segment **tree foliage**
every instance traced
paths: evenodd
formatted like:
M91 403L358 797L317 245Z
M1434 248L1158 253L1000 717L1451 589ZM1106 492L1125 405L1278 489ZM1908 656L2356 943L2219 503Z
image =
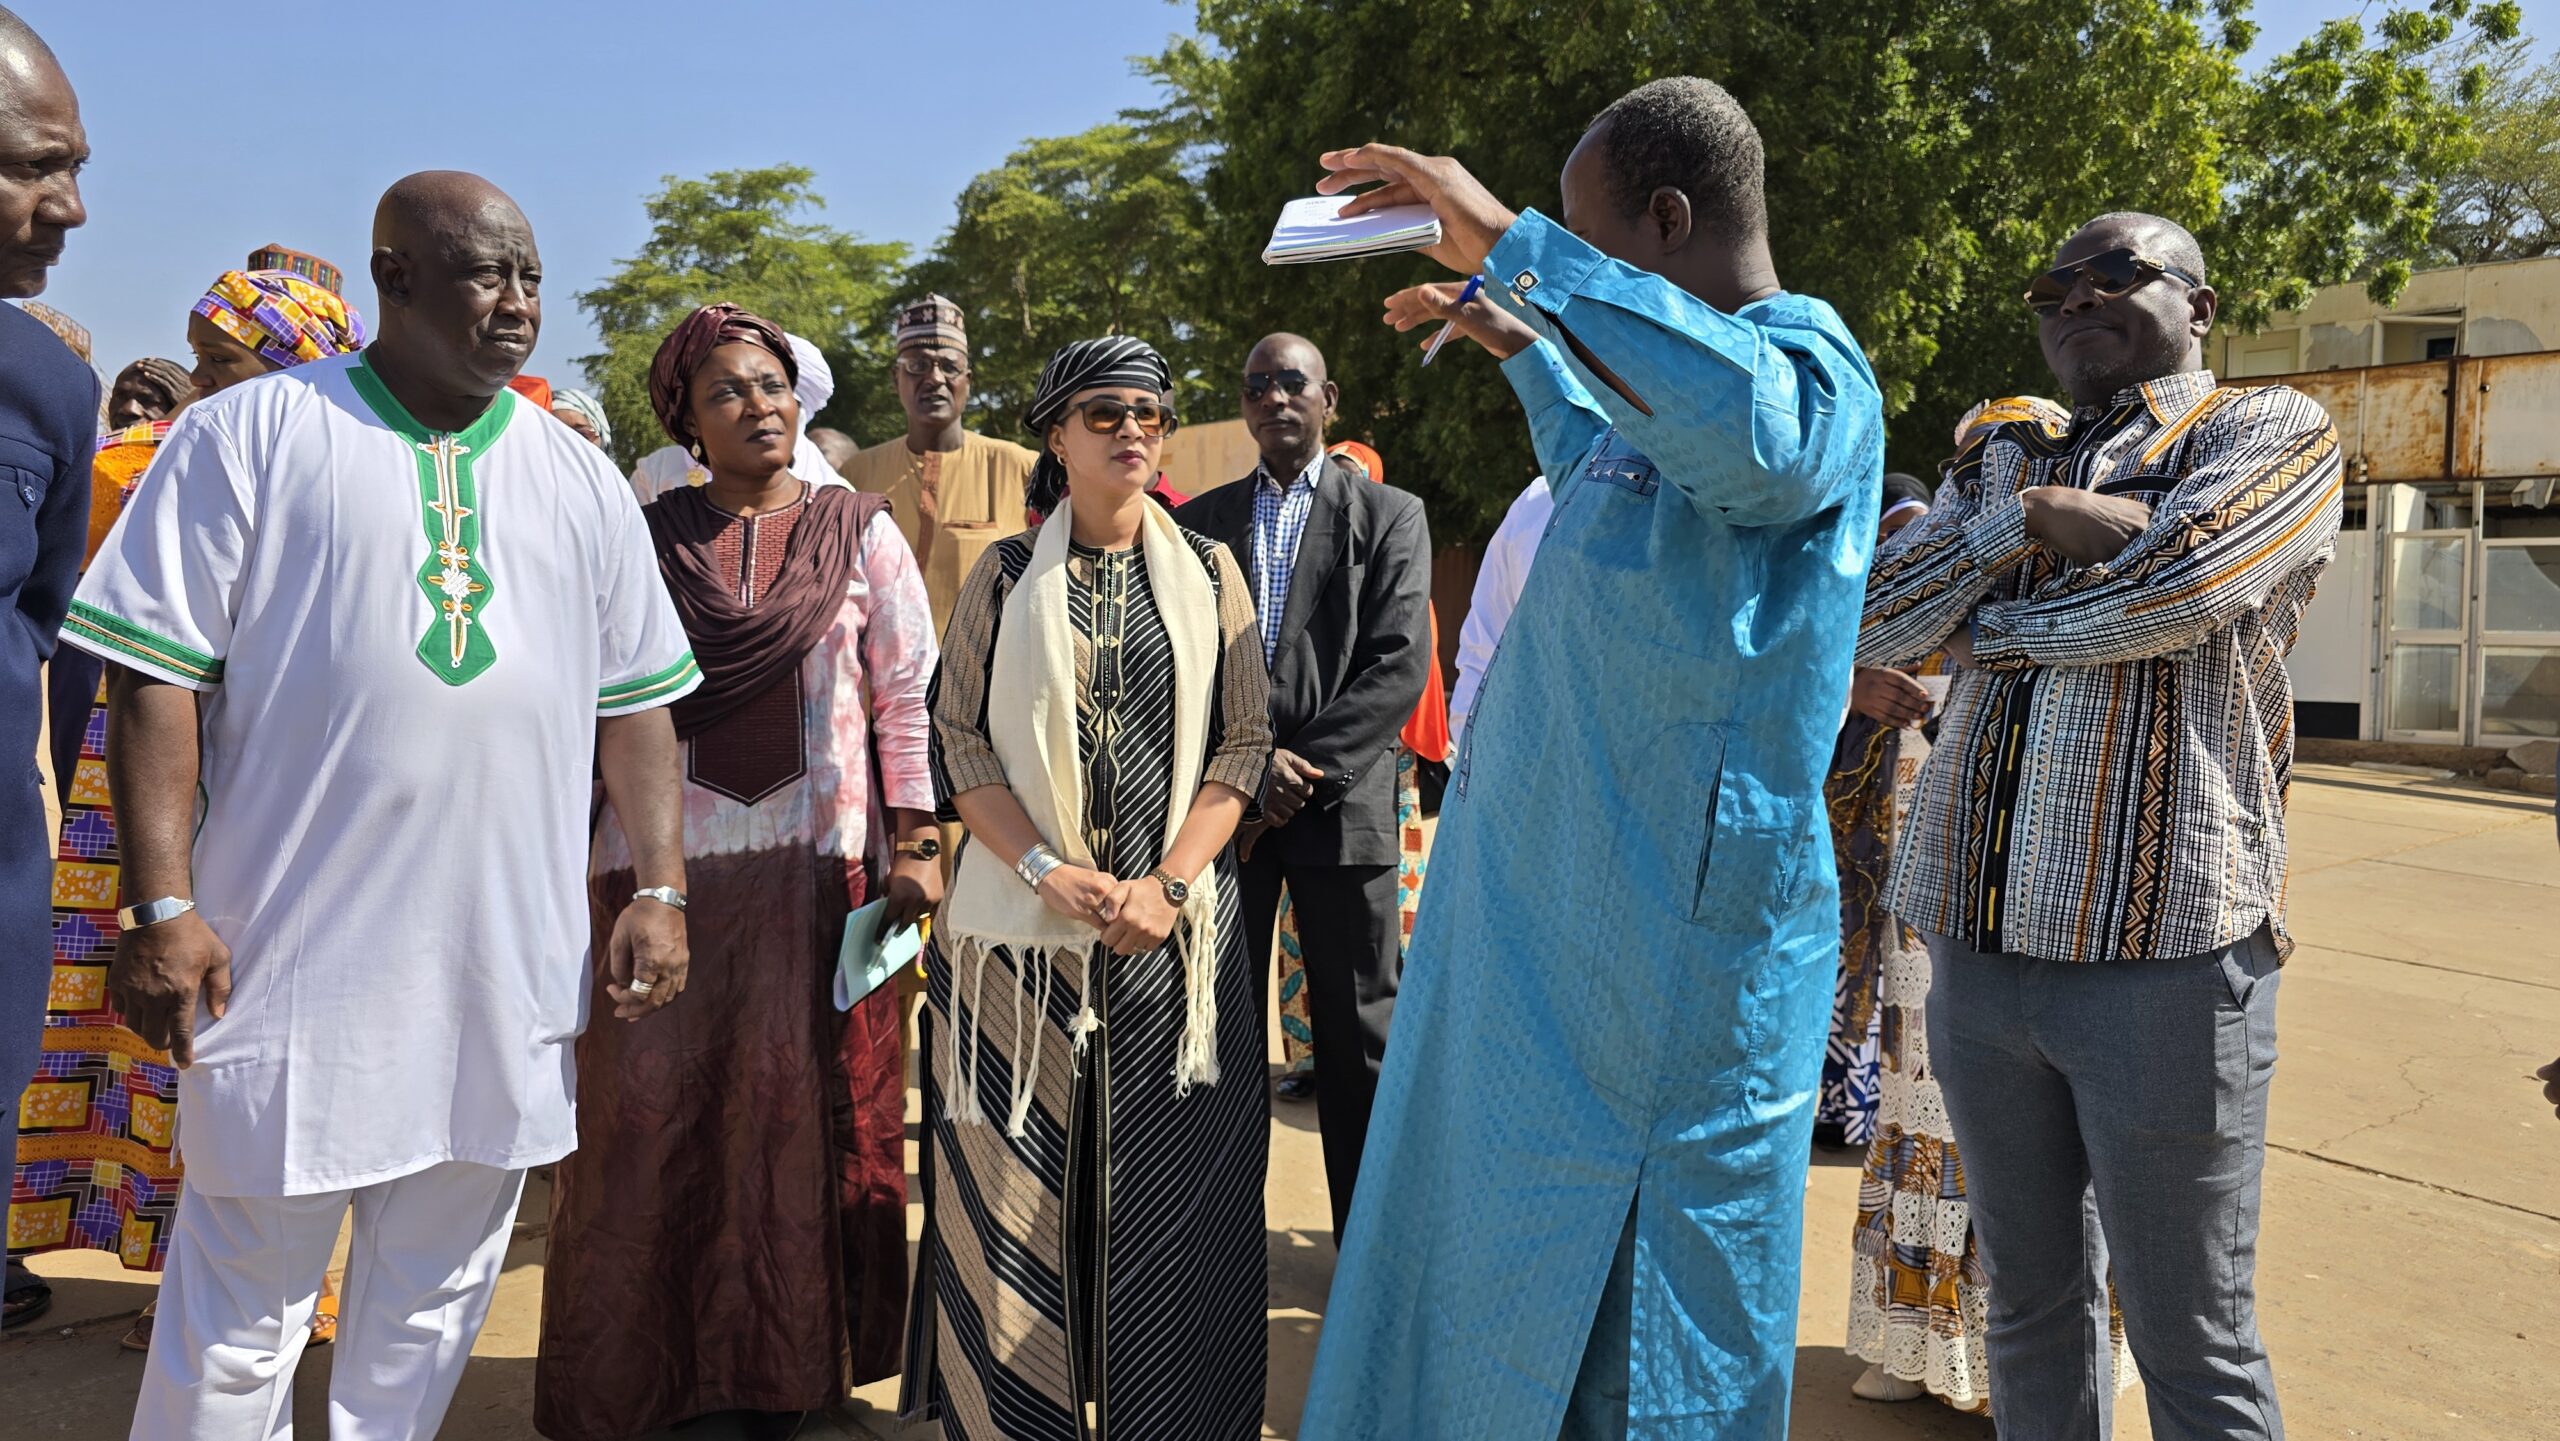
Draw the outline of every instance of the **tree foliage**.
M1010 434L1049 356L1066 342L1106 334L1131 334L1161 349L1177 378L1177 408L1193 414L1201 394L1201 339L1187 304L1198 291L1191 277L1204 262L1206 205L1188 161L1193 138L1180 115L1136 115L1065 137L1030 140L962 190L953 227L906 277L909 292L941 292L967 311L973 358L973 404L984 407L996 432Z
M614 425L617 458L625 467L666 442L646 396L649 364L662 340L678 321L699 305L722 301L738 304L815 344L828 360L838 386L831 402L811 423L837 425L860 437L892 433L903 425L888 368L883 324L907 251L897 243L872 243L806 218L823 204L811 187L813 172L797 165L715 172L699 180L665 176L664 188L645 202L652 232L637 256L622 262L602 284L577 296L605 343L603 352L578 359Z
M2443 82L2473 87L2466 110L2478 144L2475 154L2443 182L2430 248L2436 259L2457 264L2527 258L2560 252L2560 58L2530 65L2526 46L2512 45L2461 57L2466 62L2441 75Z
M1419 372L1409 342L1373 322L1382 295L1434 272L1412 257L1275 270L1257 260L1271 218L1286 199L1312 192L1321 150L1375 138L1459 156L1508 203L1553 211L1560 164L1595 112L1634 85L1663 74L1703 74L1730 88L1763 130L1774 246L1786 283L1838 306L1884 381L1895 465L1927 472L1945 452L1953 419L1984 396L2052 387L2017 292L2077 223L2113 208L2157 211L2198 231L2233 319L2250 324L2317 287L2371 271L2378 291L2393 291L2406 268L2376 267L2378 248L2433 226L2436 190L2469 146L2459 100L2430 74L2429 60L2464 38L2512 36L2517 6L2446 0L2389 12L2376 27L2334 22L2251 76L2239 59L2255 41L2243 0L1481 0L1461 6L1434 0L1199 0L1200 41L1176 44L1153 67L1218 153L1207 169L1208 241L1191 306L1231 363L1260 331L1298 329L1323 345L1345 393L1340 431L1378 443L1397 482L1427 496L1439 535L1485 533L1535 465L1508 389L1480 354Z

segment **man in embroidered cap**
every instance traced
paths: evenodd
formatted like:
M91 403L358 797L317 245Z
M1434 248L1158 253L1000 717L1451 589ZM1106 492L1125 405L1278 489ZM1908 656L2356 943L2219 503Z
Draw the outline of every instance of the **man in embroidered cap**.
M989 543L1022 529L1026 487L1037 456L1026 447L964 429L963 419L970 395L970 356L962 310L947 298L933 293L900 308L895 327L897 388L909 425L905 436L862 450L843 466L843 474L858 489L890 496L895 517L922 568L937 632L947 624L964 576Z

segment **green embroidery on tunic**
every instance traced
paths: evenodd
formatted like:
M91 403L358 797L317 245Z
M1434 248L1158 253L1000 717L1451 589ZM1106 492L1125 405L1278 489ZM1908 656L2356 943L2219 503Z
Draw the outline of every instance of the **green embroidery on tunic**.
M494 583L481 560L481 528L473 462L505 429L514 405L513 392L501 391L478 420L461 432L432 432L415 420L364 363L360 362L348 374L360 396L416 452L423 525L429 550L416 575L429 607L430 621L416 651L423 663L447 684L461 686L484 672L497 658L485 619L494 595Z

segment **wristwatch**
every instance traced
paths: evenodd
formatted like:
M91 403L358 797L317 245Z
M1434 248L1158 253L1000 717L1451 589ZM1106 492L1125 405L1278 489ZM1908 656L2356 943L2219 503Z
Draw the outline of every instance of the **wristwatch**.
M686 909L687 899L684 893L672 887L662 885L639 889L633 894L632 900L653 900L682 912Z
M162 897L122 908L117 912L121 930L136 930L169 921L196 910L197 906L193 900L179 897Z
M1149 878L1158 881L1168 902L1178 910L1188 902L1191 888L1188 883L1176 877L1164 868L1160 867L1149 873Z
M926 837L918 840L898 843L894 848L895 855L927 860L937 859L942 850L938 837Z

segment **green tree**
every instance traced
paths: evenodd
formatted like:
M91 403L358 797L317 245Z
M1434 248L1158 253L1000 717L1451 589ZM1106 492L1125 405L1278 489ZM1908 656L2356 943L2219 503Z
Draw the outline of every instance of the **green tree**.
M1346 394L1340 430L1378 443L1396 481L1427 496L1439 535L1482 535L1535 465L1507 388L1480 355L1419 372L1408 340L1369 322L1381 295L1435 272L1412 257L1276 270L1257 261L1270 218L1287 198L1312 192L1320 150L1378 137L1459 156L1506 201L1553 211L1561 162L1594 113L1631 87L1661 74L1705 74L1732 89L1763 131L1776 258L1787 284L1839 307L1883 381L1895 465L1927 473L1946 452L1951 424L1976 399L2052 386L2017 292L2076 223L2111 208L2154 210L2198 230L2232 315L2247 324L2320 285L2368 272L2388 292L2406 272L2375 268L2376 248L2432 226L2435 185L2466 152L2459 102L2428 75L2429 59L2466 36L2511 37L2517 6L2448 0L2391 12L2371 34L2350 21L2331 24L2251 77L2239 62L2256 37L2243 0L1487 0L1459 7L1427 0L1200 0L1198 41L1175 45L1154 68L1220 149L1208 172L1211 241L1193 304L1232 356L1261 329L1303 329L1324 346Z
M967 311L973 351L973 403L986 409L993 432L1011 436L1048 357L1064 343L1105 333L1131 334L1161 349L1177 379L1177 409L1201 397L1199 338L1184 306L1204 254L1205 205L1193 165L1193 137L1179 117L1135 115L1070 136L1029 140L962 190L953 227L906 277L908 293L940 292Z
M697 306L722 301L738 304L815 344L828 360L838 387L826 409L809 423L835 425L862 439L880 439L903 428L880 326L907 248L895 243L872 243L806 218L824 204L811 186L812 170L790 165L715 173L698 180L666 176L664 189L645 202L653 230L640 252L577 300L598 327L605 349L578 360L614 423L617 458L626 468L666 441L646 397L649 364L666 333Z
M2431 247L2438 259L2459 265L2560 253L2560 58L2530 65L2527 48L2518 43L2484 56L2464 56L2479 77L2467 112L2479 144L2476 153L2443 182ZM2460 83L2459 74L2442 77L2445 82Z

